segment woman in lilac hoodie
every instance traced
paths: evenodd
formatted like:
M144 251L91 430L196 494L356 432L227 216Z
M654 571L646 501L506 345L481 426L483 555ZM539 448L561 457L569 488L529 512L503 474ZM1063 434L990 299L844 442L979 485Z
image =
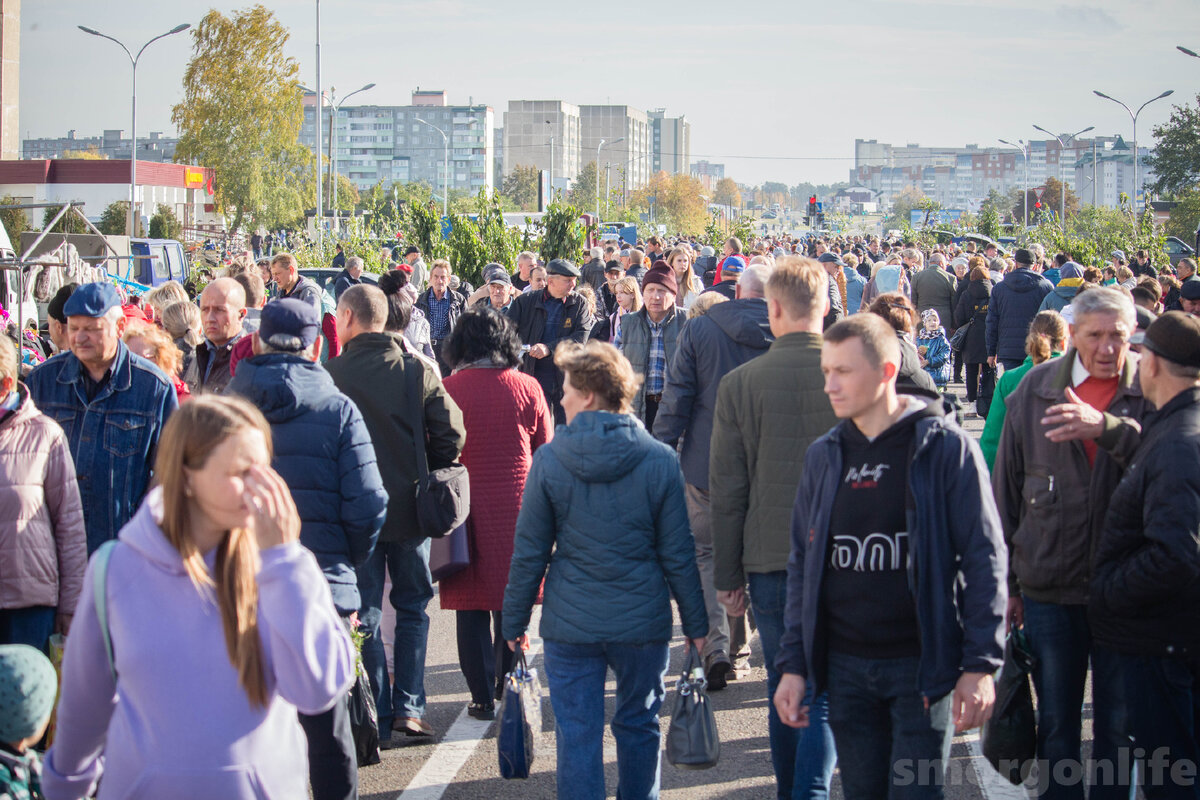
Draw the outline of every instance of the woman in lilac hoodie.
M300 522L286 485L270 467L271 431L258 411L242 401L207 394L194 399L171 416L159 446L155 471L157 486L121 532L110 559L104 587L113 661L109 660L93 587L96 558L89 564L65 655L56 742L44 761L43 792L49 800L83 799L99 786L99 799L302 798L308 796L305 740L296 713L323 713L350 687L354 677L354 653L315 558L298 541Z

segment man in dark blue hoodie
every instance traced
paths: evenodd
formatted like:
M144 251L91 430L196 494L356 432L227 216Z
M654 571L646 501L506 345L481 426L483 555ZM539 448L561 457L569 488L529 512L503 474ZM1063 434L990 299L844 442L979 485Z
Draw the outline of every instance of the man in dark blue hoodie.
M994 695L992 673L1002 665L1007 554L984 460L973 439L943 414L939 404L895 392L901 350L891 326L873 314L858 314L825 330L821 358L826 394L840 423L808 449L793 512L784 633L775 665L782 676L773 701L782 723L798 728L808 726L808 709L801 706L808 681L815 696L828 692L828 718L840 762L846 800L872 800L890 796L943 798L944 772L954 734L982 725L990 716Z
M1037 314L1043 300L1055 287L1033 269L1034 257L1030 250L1021 248L1014 252L1015 269L1010 272L992 289L985 329L986 348L989 366L995 368L997 361L1007 370L1018 367L1026 360L1025 341L1031 320Z
M730 619L716 597L709 489L709 457L719 382L729 371L766 352L773 340L764 295L769 269L763 264L747 268L737 283L737 299L712 306L707 314L688 322L679 335L666 376L666 382L653 428L653 436L675 448L682 438L680 458L686 484L686 499L710 626L703 655L710 691L724 688L730 673L747 672L749 631L745 616Z
M292 492L301 520L300 542L315 555L330 586L335 607L350 625L361 605L355 569L369 559L386 514L387 500L373 446L359 409L339 390L319 362L321 324L319 310L301 299L284 299L270 302L262 310L260 329L253 335L254 356L241 362L227 392L240 394L261 410L272 428L274 447L273 464ZM317 716L298 715L308 739L310 776L314 800L347 800L357 797L357 765L347 697Z

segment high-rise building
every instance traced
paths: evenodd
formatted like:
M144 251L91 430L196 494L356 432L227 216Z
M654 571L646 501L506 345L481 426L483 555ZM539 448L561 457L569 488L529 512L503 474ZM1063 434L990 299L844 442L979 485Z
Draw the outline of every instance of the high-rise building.
M671 174L690 174L690 126L685 117L667 117L665 109L660 108L647 113L650 119L654 172L664 170Z
M0 159L17 159L19 155L20 136L19 131L19 86L21 1L17 0L0 0Z
M639 188L647 183L653 171L649 119L647 113L628 105L585 105L579 107L582 121L581 134L581 165L596 160L597 150L602 140L608 143L600 152L599 170L604 173L606 164L612 164L614 189L620 186L618 175L624 178L623 192L628 192Z
M101 136L77 137L75 130L69 130L65 137L47 137L22 140L21 159L63 159L74 153L86 153L109 159L131 159L131 138L125 137L123 129L103 130ZM138 141L138 161L169 162L173 160L179 139L165 136L160 132L152 131L147 135L140 135Z
M331 141L335 143L338 174L346 177L361 191L382 182L389 186L393 183L426 182L440 195L445 175L450 189L475 194L482 189L491 194L495 187L493 156L494 110L488 105L449 105L445 91L418 90L412 94L412 104L407 106L358 105L341 107L333 125L329 104L323 105L323 130L322 155L329 158ZM304 96L304 118L299 141L311 149L316 147L315 117L317 102L315 92Z
M701 182L706 191L711 192L715 191L717 183L725 176L725 165L712 163L705 160L690 163L690 174Z
M580 134L581 128L580 107L561 101L522 101L509 101L503 120L504 141L503 146L504 175L510 175L517 166L532 166L540 170L549 170L557 190L564 191L577 176L581 167Z

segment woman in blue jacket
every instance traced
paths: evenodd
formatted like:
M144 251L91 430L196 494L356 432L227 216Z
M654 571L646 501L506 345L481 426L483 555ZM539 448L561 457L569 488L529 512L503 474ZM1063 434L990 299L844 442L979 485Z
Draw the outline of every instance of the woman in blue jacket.
M708 625L684 498L684 482L675 452L649 435L629 411L639 382L627 360L611 345L593 341L586 344L564 343L556 350L555 365L564 373L563 407L568 425L558 429L552 442L535 451L517 522L514 553L503 605L503 636L514 648L524 636L542 578L545 582L541 627L551 702L556 716L558 797L597 800L606 797L602 754L605 676L610 667L616 676L617 697L612 729L616 739L620 796L626 800L658 798L660 755L659 709L664 697L672 627L671 596L678 604L684 635L702 651Z

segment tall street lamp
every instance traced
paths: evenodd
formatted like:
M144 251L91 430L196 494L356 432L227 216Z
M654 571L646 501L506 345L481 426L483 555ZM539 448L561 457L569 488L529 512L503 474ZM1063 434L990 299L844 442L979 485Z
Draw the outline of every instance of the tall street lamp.
M1064 235L1066 231L1065 204L1065 197L1066 189L1063 174L1063 156L1067 144L1082 134L1093 130L1095 126L1090 126L1073 134L1064 134L1060 136L1051 132L1044 128L1035 124L1034 128L1055 138L1060 144L1059 160L1060 198L1060 219Z
M185 23L151 39L144 44L135 57L122 42L115 38L85 26L77 26L80 30L88 34L109 40L119 45L129 58L132 66L131 138L130 196L129 221L129 236L133 237L136 232L137 209L136 186L136 156L137 138L136 117L137 95L136 69L141 56L148 46L154 42L167 36L179 33L192 26Z
M598 173L599 167L599 160L601 148L607 144L616 144L624 141L626 137L621 137L611 142L607 142L603 138L597 147L596 164L596 212L597 224L600 224L600 196L599 177Z
M330 134L332 201L332 205L334 213L334 233L338 231L339 225L337 167L337 148L335 142L337 134L337 117L342 103L343 103L355 94L374 88L375 83L369 83L359 89L349 93L340 102L334 103L334 90L331 86L330 93L331 119L330 125L331 129Z
M1137 141L1137 119L1143 109L1150 104L1173 94L1173 90L1167 90L1142 104L1135 113L1124 103L1095 89L1094 94L1100 97L1114 102L1122 106L1130 115L1133 125L1133 178L1134 182L1132 203L1135 213L1136 222L1137 195L1140 188L1138 181L1138 167L1139 155Z
M437 131L442 135L444 142L443 192L443 216L448 218L448 187L449 171L448 167L449 157L449 138L444 130L420 118L416 118L417 122L422 123L432 128Z
M1023 215L1022 232L1028 224L1028 193L1029 189L1028 184L1028 145L1022 140L1018 140L1019 145L1003 139L998 139L1000 143L1016 149L1021 153L1024 163Z

